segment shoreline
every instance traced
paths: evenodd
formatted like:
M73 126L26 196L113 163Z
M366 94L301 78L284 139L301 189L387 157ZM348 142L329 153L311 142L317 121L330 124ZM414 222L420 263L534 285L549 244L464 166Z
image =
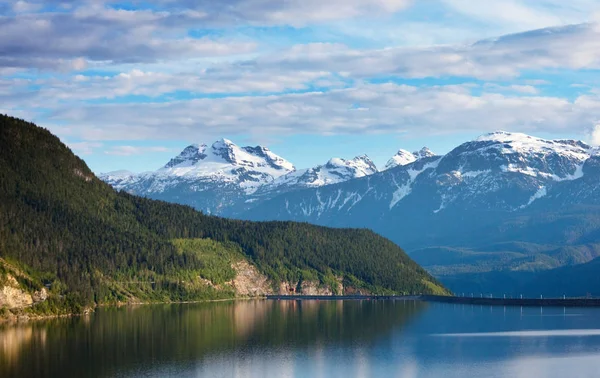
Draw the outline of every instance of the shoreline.
M23 323L31 321L37 321L64 318L86 316L92 314L97 308L119 307L125 307L157 305L211 303L256 300L287 301L354 301L369 300L378 301L382 300L387 301L391 300L414 301L465 305L503 306L516 307L584 307L589 308L600 307L600 298L549 298L545 299L523 298L491 298L421 295L404 296L388 295L334 295L330 296L324 295L266 295L254 297L238 297L189 301L130 302L116 303L105 303L86 308L82 313L74 313L50 315L31 315L26 313L4 317L0 317L0 325L7 323Z
M313 296L291 295L287 296L283 295L267 295L267 300L318 300L328 301L343 300L393 300L416 301L465 305L507 306L518 307L600 307L600 298L596 299L592 298L549 298L545 299L541 298L536 299L532 298L491 298L467 297L445 296L423 295L409 296L382 295L342 296Z
M95 312L96 309L112 307L116 308L153 305L186 304L210 303L219 302L241 301L254 300L267 300L266 296L259 296L257 297L239 297L190 301L179 301L137 302L109 303L97 304L92 307L86 307L82 313L73 313L49 315L34 315L26 313L26 312L18 315L12 314L6 317L2 316L0 318L0 325L8 323L23 323L31 321L38 321L64 318L88 316Z
M429 302L447 303L451 304L470 305L500 306L521 307L584 307L589 308L600 307L600 298L513 298L493 298L461 297L421 296L422 300Z

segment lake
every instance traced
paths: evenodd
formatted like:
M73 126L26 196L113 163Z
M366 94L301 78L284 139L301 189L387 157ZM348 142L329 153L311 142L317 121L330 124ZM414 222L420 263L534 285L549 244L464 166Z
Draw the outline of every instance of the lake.
M0 326L0 377L346 377L596 377L600 375L600 309L582 308L518 308L441 304L407 301L275 301L258 300L230 302L103 308L88 316Z

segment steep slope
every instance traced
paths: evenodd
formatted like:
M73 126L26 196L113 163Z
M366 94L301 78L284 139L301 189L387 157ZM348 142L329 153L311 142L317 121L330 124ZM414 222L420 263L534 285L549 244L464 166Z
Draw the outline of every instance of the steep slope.
M229 220L204 215L189 207L150 200L114 190L93 175L89 168L51 133L30 123L6 116L0 116L0 258L27 275L20 288L32 292L48 287L49 299L34 307L42 312L80 311L82 306L119 301L161 301L229 297L234 296L238 262L243 262L268 279L274 292L282 285L294 289L302 289L305 281L331 291L361 290L380 292L445 292L432 277L416 264L396 245L368 230L337 230L303 224L280 222L259 223ZM176 162L166 169L181 167L184 162ZM2 283L7 277L5 268L0 273Z

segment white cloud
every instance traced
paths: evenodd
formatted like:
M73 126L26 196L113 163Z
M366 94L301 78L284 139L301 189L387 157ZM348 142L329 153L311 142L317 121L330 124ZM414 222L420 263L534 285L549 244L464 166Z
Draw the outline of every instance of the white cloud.
M81 142L72 142L74 143L66 142L66 143L76 154L81 155L92 155L97 148L102 148L103 144L99 142L89 141L83 141Z
M365 77L381 75L394 75L411 78L455 76L492 79L517 77L524 70L564 68L569 69L600 69L600 31L596 30L595 25L583 24L557 28L545 29L483 41L468 46L436 46L428 48L391 48L375 50L357 50L335 46L328 51L319 43L318 48L296 47L281 55L260 58L256 63L266 66L293 69L327 70L345 73L357 77Z
M121 146L115 146L103 152L108 155L127 156L144 154L148 153L167 152L173 152L174 150L166 147L156 146L152 146L148 147L136 146L125 145Z
M600 10L599 4L594 0L571 0L567 1L559 0L488 0L482 1L460 0L441 0L451 9L466 16L477 22L502 27L504 32L515 32L561 25L587 22L592 20L591 15L596 11Z
M534 95L539 93L539 90L535 86L531 85L522 85L518 84L506 85L501 85L494 83L485 83L484 86L485 88L490 89L501 92L505 92L505 91L525 94L530 95Z
M137 69L111 76L91 76L75 75L67 79L59 80L55 79L39 80L35 84L42 87L30 94L29 101L36 100L42 102L47 106L54 106L57 102L72 101L82 101L96 99L113 99L124 96L131 95L149 96L153 98L179 91L185 91L197 94L243 93L252 92L265 93L307 89L309 84L317 80L322 80L321 85L333 86L338 84L329 72L311 71L283 72L245 69L240 67L226 65L219 68L215 68L195 73L188 72L174 73L146 72ZM30 81L12 80L4 83L0 80L0 97L3 90L8 92L12 89L17 89L32 84Z
M531 85L511 85L510 88L513 91L525 94L538 94L538 92L539 92L537 88Z
M0 67L14 67L56 69L84 69L87 61L111 63L149 62L171 60L180 60L197 57L211 57L243 54L253 51L256 46L254 42L246 41L235 41L226 39L194 38L187 36L187 31L204 18L201 13L188 11L176 12L162 12L146 10L116 10L95 5L84 8L77 8L72 12L21 14L11 17L0 17Z
M594 128L591 134L591 142L593 145L600 146L600 124L597 124Z
M491 0L481 1L459 0L442 0L449 6L455 10L477 20L492 23L506 23L516 25L525 29L533 29L546 27L550 25L557 25L561 24L560 18L546 12L536 11L522 1L508 0Z
M262 135L383 133L408 132L414 135L505 129L532 133L545 132L586 134L600 117L600 98L585 95L572 102L561 98L532 96L513 96L486 91L480 96L472 95L470 86L441 86L429 88L390 84L366 84L355 88L334 90L324 93L318 92L273 96L202 99L151 104L123 104L95 105L58 109L49 120L78 126L70 129L46 124L56 132L89 140L110 140L173 139L184 135L190 140L227 135L251 134Z
M206 22L211 24L224 25L247 23L257 25L290 25L301 26L309 24L367 16L375 16L395 13L408 7L414 1L410 0L330 0L326 1L318 0L223 0L219 1L209 0L186 0L176 3L179 7L197 10L206 14ZM172 4L171 0L163 0L163 4Z
M21 0L17 0L12 6L12 10L16 13L23 13L36 11L40 9L41 8L41 4L32 3Z
M363 0L303 1L247 0L162 2L166 10L116 10L90 2L71 2L72 11L37 14L22 13L0 19L0 73L8 75L24 68L47 68L67 72L90 69L115 72L107 76L86 73L45 75L36 79L0 78L0 103L3 110L15 115L25 114L67 137L96 141L187 138L255 133L265 135L410 132L416 134L507 129L529 132L572 132L589 135L600 116L600 96L592 91L572 101L558 97L541 96L535 85L552 85L542 81L515 80L523 71L600 69L600 28L595 24L581 24L509 35L468 45L437 45L426 47L352 48L340 43L311 43L285 47L278 51L258 45L243 36L191 38L189 30L221 25L230 32L231 25L303 25L364 16L385 15L403 10L411 2L403 0ZM483 22L494 19L511 30L581 19L582 10L592 7L588 0L576 0L561 18L554 9L567 7L552 0L544 0L538 3L513 0L476 4L459 0L444 0L453 10ZM451 76L503 82L478 86L476 96L470 85L424 87L368 83L371 79L446 78ZM132 145L109 148L104 153L124 156L148 151ZM85 155L103 146L93 141L72 145ZM155 103L121 103L128 95L145 96ZM165 100L183 90L198 98L189 100ZM324 93L278 94L288 91L307 91L316 86L326 88ZM412 22L413 32L429 27L428 21ZM434 23L437 34L448 30ZM105 104L90 104L88 100L104 100Z

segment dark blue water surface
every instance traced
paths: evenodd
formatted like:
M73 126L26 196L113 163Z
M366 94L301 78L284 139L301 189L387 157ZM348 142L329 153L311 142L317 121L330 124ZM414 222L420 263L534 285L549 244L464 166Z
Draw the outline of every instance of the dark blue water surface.
M91 316L0 326L0 377L346 377L600 377L600 309L525 308L466 306L405 301L268 301L264 300L197 304L161 305L101 309Z

